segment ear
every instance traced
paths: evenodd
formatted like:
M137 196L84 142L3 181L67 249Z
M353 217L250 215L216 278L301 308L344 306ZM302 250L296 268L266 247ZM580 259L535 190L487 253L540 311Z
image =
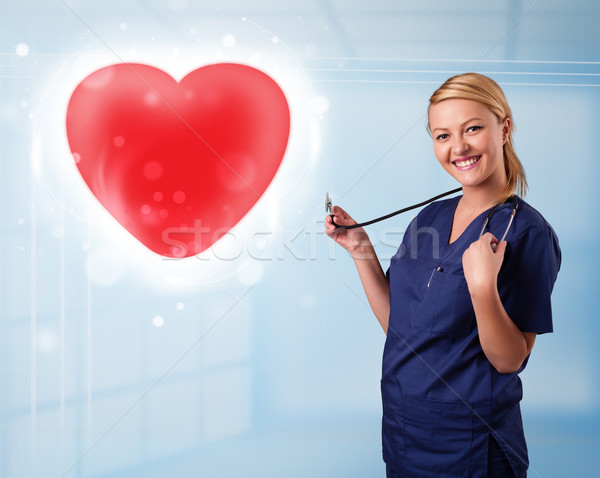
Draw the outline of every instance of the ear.
M503 143L503 145L507 142L511 131L512 127L511 119L507 116L502 123Z

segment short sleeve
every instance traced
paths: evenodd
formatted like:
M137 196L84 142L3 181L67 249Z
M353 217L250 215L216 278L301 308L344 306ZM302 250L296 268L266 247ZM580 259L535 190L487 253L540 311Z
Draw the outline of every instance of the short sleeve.
M498 279L500 297L507 313L522 332L548 333L553 331L551 295L561 263L561 253L557 237L552 228L548 225L535 227L530 229L514 240L509 242L503 264Z

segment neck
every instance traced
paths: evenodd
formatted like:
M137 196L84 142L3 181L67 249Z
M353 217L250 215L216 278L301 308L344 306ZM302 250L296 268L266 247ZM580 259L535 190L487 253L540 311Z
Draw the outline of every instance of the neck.
M500 184L496 187L463 187L463 193L462 202L465 209L472 210L485 210L497 204L499 199L504 191L505 185Z

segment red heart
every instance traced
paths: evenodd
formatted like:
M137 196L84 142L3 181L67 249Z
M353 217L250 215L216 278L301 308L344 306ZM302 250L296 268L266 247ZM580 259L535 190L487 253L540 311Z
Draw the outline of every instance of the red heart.
M149 65L128 63L112 65L93 72L76 87L69 101L66 122L69 144L81 175L94 195L112 216L135 237L152 251L167 257L188 257L199 253L211 246L245 216L270 184L283 158L289 136L290 114L286 98L277 83L263 72L245 65L228 63L208 65L191 72L178 83L166 73Z

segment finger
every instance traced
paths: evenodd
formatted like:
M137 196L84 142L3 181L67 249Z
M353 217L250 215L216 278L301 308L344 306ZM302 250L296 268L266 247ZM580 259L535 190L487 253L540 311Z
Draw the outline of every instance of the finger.
M355 221L347 215L344 217L338 214L334 215L333 221L332 221L334 225L343 226L347 226L355 224Z
M338 226L339 226L344 224L340 224L340 221L344 221L338 217L338 218L333 219L331 216L327 216L325 223L326 232L333 232L339 229Z
M326 228L326 235L327 235L332 238L333 238L339 234L339 231L335 226L331 225Z
M499 255L503 257L505 253L507 245L507 241L501 241L497 246L495 252L496 255Z
M341 207L337 206L333 206L332 211L333 214L342 218L345 219L349 218L349 216Z
M335 217L331 217L331 222L332 226L336 227L340 225L344 225L344 220L342 217L338 216L333 216Z
M334 216L336 217L332 218L331 225L334 229L335 230L341 231L340 227L348 226L352 224L353 222L352 220L344 219L339 216Z
M495 243L493 244L498 244L499 241L498 240L492 233L488 232L481 237L481 240L485 242L486 243L490 244Z

